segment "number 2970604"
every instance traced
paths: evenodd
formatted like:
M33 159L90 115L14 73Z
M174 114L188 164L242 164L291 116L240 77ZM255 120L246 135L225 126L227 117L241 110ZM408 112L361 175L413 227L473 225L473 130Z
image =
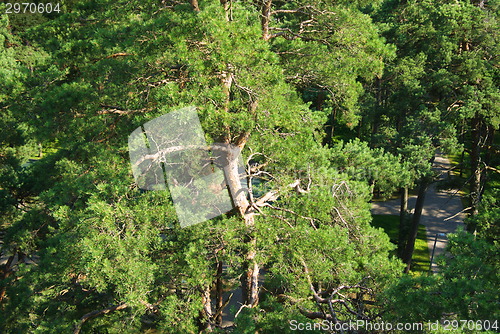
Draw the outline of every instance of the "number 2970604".
M5 5L5 13L8 14L31 13L32 14L39 13L43 14L44 13L59 13L61 12L59 3L12 3L7 2Z

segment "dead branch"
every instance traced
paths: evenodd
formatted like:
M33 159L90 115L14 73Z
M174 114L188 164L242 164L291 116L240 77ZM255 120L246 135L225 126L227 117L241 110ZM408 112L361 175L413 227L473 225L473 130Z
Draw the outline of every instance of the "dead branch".
M159 311L159 309L157 305L154 305L147 302L143 300L140 300L140 303L147 307L149 310L154 312L155 313Z
M215 150L226 152L231 152L232 148L231 148L226 145L214 145L210 146L196 145L182 145L178 146L173 146L166 148L162 150L158 150L156 153L143 155L141 158L134 162L134 166L138 166L145 161L149 160L156 161L161 161L165 160L165 156L172 153L188 150L202 150L206 151Z
M500 170L496 168L490 166L486 166L485 168L493 171L497 173L500 173Z
M128 303L124 303L110 307L97 311L90 312L84 315L76 325L73 334L79 334L82 326L87 321L98 316L112 312L124 309L128 307Z
M353 195L346 181L343 181L338 184L339 185L335 184L332 187L332 195L333 197L337 197L337 192L343 187L345 188L345 192L347 192L349 196L351 196ZM342 195L344 195L343 193Z
M334 206L333 208L337 214L337 215L345 226L347 229L349 226L349 225L343 217L339 210Z
M270 205L267 205L267 201L273 201L277 199L278 195L278 191L274 190L268 192L258 199L254 204L259 207L264 206L268 206ZM308 189L305 190L300 187L300 183L301 181L302 180L298 179L293 182L286 187L288 188L292 188L296 190L296 192L301 194L310 192L309 191L309 187L311 183L311 179L308 186ZM269 173L264 172L262 173L270 175ZM270 206L272 208L276 208L277 207ZM287 210L285 209L279 209L285 211Z
M243 304L236 313L235 316L235 318L237 318L239 314L242 310L244 308L249 308L253 307L251 305Z
M472 207L468 207L460 211L452 216L445 218L444 221L447 221L454 218L455 217L471 209L472 209Z
M224 309L229 303L232 297L233 297L233 293L231 293L226 300L222 305L217 311L213 317L213 318L217 318L220 314L221 315Z
M129 56L134 56L134 54L124 53L117 53L110 55L104 58L107 59L120 57Z
M321 296L327 294L327 291L318 292L313 285L309 270L307 265L303 258L299 257L299 261L300 261L303 267L313 298L317 304L328 304L331 318L336 322L338 321L336 314L337 312L333 309L333 304L339 304L343 306L350 313L354 315L359 319L370 320L371 318L360 312L358 312L350 307L346 300L348 298L340 293L341 290L350 289L359 289L367 291L371 291L369 288L365 287L360 284L352 285L353 286L342 285L336 288L330 290L329 296L325 298ZM334 299L337 294L343 298L341 299ZM363 281L367 279L371 277L366 277Z
M126 115L134 113L142 113L151 111L152 109L148 108L144 108L135 110L129 110L116 106L101 105L102 108L106 108L98 111L96 112L101 115L107 114L111 114Z
M266 205L267 201L274 201L278 198L277 193L278 195L278 192L274 190L268 192L258 199L254 204L259 207L264 206Z
M268 203L264 203L264 204L260 206L264 206L269 207L275 210L278 210L290 213L298 217L309 221L313 229L317 230L317 228L314 222L314 220L313 218L304 216L297 213L292 210L284 208L277 207L272 205Z
M300 187L300 183L301 181L302 180L298 179L291 184L289 186L295 189L297 193L301 194L308 193L308 190L305 190Z

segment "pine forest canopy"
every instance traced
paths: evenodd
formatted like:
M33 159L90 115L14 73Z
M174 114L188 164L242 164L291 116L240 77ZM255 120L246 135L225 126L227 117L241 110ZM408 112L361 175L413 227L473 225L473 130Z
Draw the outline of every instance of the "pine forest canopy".
M500 117L500 2L496 0L466 1L395 0L359 1L194 0L188 1L152 0L60 0L60 12L7 12L10 3L0 4L0 241L0 333L293 333L289 322L345 324L354 321L424 322L442 320L498 320L500 187L499 131ZM230 190L231 210L209 220L182 228L176 213L173 190L145 191L135 182L129 158L128 138L132 132L155 118L194 105L205 137L198 140L210 150L224 144L241 152L245 182L241 184L237 159L227 159L223 177ZM397 247L383 230L371 226L370 201L378 194L385 198L412 188L423 194L433 180L432 161L436 151L461 156L460 166L469 188L463 199L470 205L467 231L449 237L449 257L439 260L442 271L433 275L409 273L415 240L408 231L419 227L417 209L412 219L403 218Z

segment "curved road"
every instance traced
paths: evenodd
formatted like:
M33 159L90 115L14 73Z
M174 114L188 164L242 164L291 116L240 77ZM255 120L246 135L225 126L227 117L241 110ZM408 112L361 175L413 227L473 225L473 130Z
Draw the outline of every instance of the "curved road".
M437 235L437 238L434 258L444 252L447 242L446 234L455 232L459 226L464 228L463 221L466 215L462 212L463 208L460 196L457 190L438 190L436 186L438 182L434 182L429 188L426 195L424 206L420 223L426 226L428 246L431 255ZM376 214L399 215L400 205L400 199L381 202L376 202L372 203L372 214ZM451 168L450 161L440 153L436 153L433 169L440 174L437 181L446 179ZM416 200L416 196L410 196L408 203L408 209L413 210ZM433 260L432 271L435 272L437 268Z

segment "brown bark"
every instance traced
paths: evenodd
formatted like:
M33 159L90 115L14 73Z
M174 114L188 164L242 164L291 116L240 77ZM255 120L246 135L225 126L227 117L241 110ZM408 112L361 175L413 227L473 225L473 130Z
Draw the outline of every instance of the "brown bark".
M267 41L271 38L269 23L270 24L272 0L262 0L261 3L261 23L263 39Z
M226 112L230 111L229 110L230 96L230 91L232 86L233 80L233 74L227 71L223 71L220 76L223 89L223 92L225 96L225 98L223 110Z
M223 135L222 141L229 146L226 158L226 166L224 170L225 181L229 188L234 207L237 208L239 214L243 218L246 230L246 241L248 249L245 259L245 272L242 276L242 287L245 304L251 307L257 306L258 300L258 288L259 266L255 259L256 253L256 243L254 215L254 211L247 198L247 193L241 184L241 178L238 163L238 158L239 154L244 147L250 134L249 130L242 132L233 137L228 127ZM227 64L227 69L221 73L220 78L225 98L223 110L228 113L231 99L231 90L234 83L234 75L232 72L231 64ZM230 0L221 0L221 4L223 5L226 12L226 18L230 21ZM250 99L249 103L248 112L254 113L257 107L257 100ZM269 4L269 10L272 0L266 0Z
M126 308L129 306L125 303L117 305L98 311L95 311L85 314L80 320L75 327L73 334L79 334L84 323L89 320L98 316Z
M407 240L403 254L403 261L406 265L404 272L408 273L411 267L411 262L415 244L418 232L418 229L426 195L427 189L430 183L430 180L426 178L422 178L420 182L419 190L414 212Z
M199 12L200 10L198 3L198 0L191 0L191 5L194 11Z
M251 307L257 306L258 300L258 290L259 266L255 259L256 255L256 243L254 215L254 211L249 202L246 196L246 191L242 188L239 173L237 157L240 151L244 146L248 137L249 133L245 132L238 136L236 141L238 145L238 149L230 150L227 159L227 165L224 169L226 181L229 187L234 205L243 219L246 227L246 242L248 247L248 251L245 258L245 272L242 276L242 287L245 304Z
M217 264L217 269L216 290L216 298L217 316L215 320L218 325L222 325L222 317L223 299L223 284L222 277L223 269L223 265L222 261L218 261Z
M232 21L231 8L231 0L220 0L220 2L224 9L227 22L228 21Z
M210 286L207 286L203 288L202 297L202 302L203 308L201 312L201 316L202 320L204 323L204 329L207 333L212 331L212 317L213 313L212 312L211 297L210 292L211 294L211 290Z
M229 112L229 107L231 99L230 94L231 89L233 82L233 74L228 71L221 71L220 78L222 86L223 92L225 96L222 109L225 112ZM231 142L231 135L229 127L224 128L224 133L221 137L221 142L228 144Z

